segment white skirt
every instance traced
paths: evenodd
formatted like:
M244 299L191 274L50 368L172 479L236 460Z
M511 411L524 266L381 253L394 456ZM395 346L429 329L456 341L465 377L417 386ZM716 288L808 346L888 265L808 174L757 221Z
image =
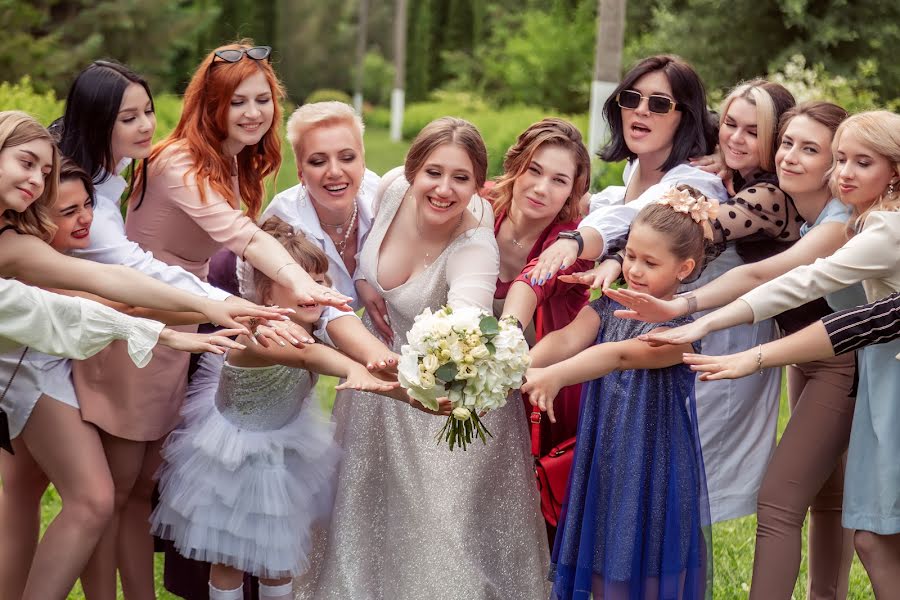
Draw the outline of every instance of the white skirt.
M280 429L255 431L240 428L222 416L214 404L218 375L202 363L188 392L182 412L185 424L170 435L163 449L164 462L159 472L160 500L150 519L153 534L173 541L178 552L188 558L229 566L261 577L272 578L293 577L308 569L312 525L330 514L333 503L333 487L339 452L333 438L334 426L314 396L307 397L298 416Z
M0 405L8 417L11 439L20 435L40 396L45 395L75 408L79 407L71 377L71 363L69 359L44 354L29 348ZM0 393L4 389L18 363L24 348L19 348L11 352L0 355L0 387Z

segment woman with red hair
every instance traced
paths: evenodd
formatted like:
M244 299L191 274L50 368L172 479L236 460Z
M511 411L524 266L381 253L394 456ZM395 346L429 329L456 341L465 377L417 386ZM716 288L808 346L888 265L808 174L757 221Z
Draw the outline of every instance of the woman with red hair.
M139 173L129 205L126 229L128 236L159 259L206 280L210 256L224 245L278 283L292 290L296 304L322 303L342 307L351 299L314 282L275 239L260 230L254 221L262 206L265 178L275 173L280 165L281 86L269 62L271 48L244 42L218 47L199 65L185 93L182 115L173 132L152 151L147 165ZM114 481L116 517L104 535L89 566L101 589L92 590L91 598L115 598L115 568L119 569L126 595L136 598L153 598L152 541L147 529L154 474L159 464L161 443L177 424L187 382L188 358L180 353L158 350L146 369L139 371L127 365L119 348L111 348L76 369L74 376L84 418L99 428Z

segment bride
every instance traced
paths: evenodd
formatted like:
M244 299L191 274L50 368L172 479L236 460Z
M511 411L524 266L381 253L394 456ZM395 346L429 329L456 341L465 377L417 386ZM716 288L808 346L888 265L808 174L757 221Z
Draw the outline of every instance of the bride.
M344 454L338 478L335 506L326 540L306 577L297 586L298 599L366 598L529 599L546 598L547 547L531 467L522 402L511 402L483 419L493 436L486 445L474 444L467 452L451 451L434 441L443 420L371 394L354 392L337 398L334 413ZM412 143L404 167L395 169L384 176L376 198L374 223L360 257L360 269L366 280L358 284L361 297L382 295L393 332L393 350L398 352L415 317L426 308L476 306L490 312L500 262L489 210L475 194L485 181L487 160L484 143L475 127L463 120L447 117L429 123ZM377 331L367 315L367 328ZM471 198L477 206L467 211Z

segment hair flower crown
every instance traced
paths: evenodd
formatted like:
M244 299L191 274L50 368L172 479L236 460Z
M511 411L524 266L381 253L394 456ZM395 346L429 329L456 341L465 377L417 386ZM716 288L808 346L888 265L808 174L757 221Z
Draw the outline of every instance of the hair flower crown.
M696 196L692 194L690 190L679 187L671 187L659 197L657 203L670 206L675 211L689 216L696 222L702 225L705 237L712 239L712 228L709 221L717 218L719 209L719 203L716 199L711 200L698 192Z

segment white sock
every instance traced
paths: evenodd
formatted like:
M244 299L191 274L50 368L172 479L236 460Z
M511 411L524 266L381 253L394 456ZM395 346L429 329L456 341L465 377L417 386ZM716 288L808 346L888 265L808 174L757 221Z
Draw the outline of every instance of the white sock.
M260 600L290 600L293 596L293 587L291 582L275 586L270 586L260 582L259 585L259 596Z
M217 588L209 581L209 600L243 600L243 585L231 590L222 590Z

